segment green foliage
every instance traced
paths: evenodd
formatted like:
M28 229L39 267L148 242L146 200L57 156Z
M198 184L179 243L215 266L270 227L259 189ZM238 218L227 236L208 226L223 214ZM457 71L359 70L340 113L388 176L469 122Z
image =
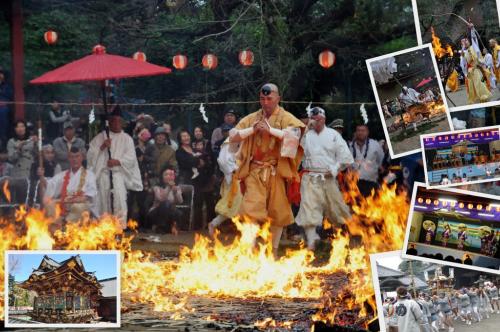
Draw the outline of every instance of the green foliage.
M266 81L276 82L280 87L283 99L300 101L325 100L339 102L374 101L364 59L416 45L416 40L410 0L284 0L280 1L192 0L176 0L177 5L171 8L155 0L77 0L40 2L33 0L24 0L25 74L26 81L54 68L90 53L92 47L100 41L106 46L109 53L131 56L137 49L145 52L149 62L171 67L172 56L179 53L188 56L188 67L182 71L175 70L168 76L125 80L120 83L119 96L157 102L257 101L257 88ZM26 94L28 100L99 100L98 91L68 84L55 87L34 88L27 85ZM197 106L140 109L151 113L161 119L169 118L177 126L185 126L189 118L186 114L190 111L193 121L200 120ZM223 110L230 107L243 114L257 109L258 103L250 105L207 106L212 127L221 119ZM337 54L337 62L333 68L325 69L318 65L318 54L327 47ZM358 107L326 107L329 115L342 117L350 123ZM208 51L218 55L219 67L211 71L203 71L200 58ZM248 48L254 52L255 62L251 67L242 67L237 60L238 51ZM60 36L57 44L48 47L43 40L43 33L51 27ZM0 38L0 61L8 65L9 46L4 33ZM303 110L305 105L286 105L294 113ZM376 108L368 108L372 119L379 122ZM0 21L0 27L6 29L7 25Z

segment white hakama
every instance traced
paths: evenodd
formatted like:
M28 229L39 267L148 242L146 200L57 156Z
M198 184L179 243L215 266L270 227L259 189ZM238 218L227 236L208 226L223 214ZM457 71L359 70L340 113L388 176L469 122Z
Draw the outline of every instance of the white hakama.
M301 182L301 199L300 208L296 219L296 223L304 228L307 237L308 247L312 249L316 241L319 237L316 231L316 227L321 226L324 218L333 223L344 224L346 219L351 217L349 208L344 201L343 196L339 189L336 177L339 170L354 162L352 155L346 143L340 134L333 129L325 127L319 134L314 130L310 130L303 136L301 144L304 149L304 157L302 163L304 172Z

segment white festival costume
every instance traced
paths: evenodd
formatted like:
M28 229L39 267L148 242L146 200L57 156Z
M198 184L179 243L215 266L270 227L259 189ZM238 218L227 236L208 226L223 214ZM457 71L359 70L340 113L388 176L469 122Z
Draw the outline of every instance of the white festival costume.
M111 158L120 161L121 165L112 167L113 185L113 202L114 214L120 218L122 228L126 229L127 209L127 190L139 191L143 190L142 182L134 145L132 138L127 134L123 132L117 133L110 132L111 144ZM109 159L107 149L101 150L100 147L107 138L107 134L103 131L94 138L90 143L87 159L89 168L95 173L97 181L99 210L101 214L107 213L111 213L110 200L111 202L109 170L107 163Z
M342 224L350 217L349 207L344 202L342 193L340 192L336 178L338 171L354 162L352 155L346 143L340 134L333 129L326 127L318 134L315 130L310 130L305 133L301 141L301 145L304 149L304 157L302 163L304 171L301 182L301 199L300 208L296 219L296 223L305 229L309 247L312 247L315 240L319 238L316 232L316 227L321 225L325 217L331 222Z
M400 93L399 97L404 106L407 107L412 105L418 103L420 94L415 90L411 88L408 88L407 90L407 94L401 93Z
M51 178L47 180L47 188L45 192L45 197L54 200L60 199L64 182L64 178L69 171L70 173L69 181L67 187L67 196L75 195L79 188L83 167L80 167L78 171L74 173L70 170L58 173ZM85 196L90 199L89 204L90 210L94 215L98 216L99 212L97 208L96 199L97 194L96 179L94 173L87 169L85 177L85 182L81 190Z
M484 62L485 66L490 72L490 82L491 88L496 88L496 79L494 69L493 57L492 56L490 53L487 53L484 57Z

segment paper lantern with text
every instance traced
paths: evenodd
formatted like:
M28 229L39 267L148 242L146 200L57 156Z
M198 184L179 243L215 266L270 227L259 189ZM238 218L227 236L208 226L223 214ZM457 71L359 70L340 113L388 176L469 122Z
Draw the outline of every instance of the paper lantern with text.
M218 60L216 56L213 54L207 54L203 56L202 60L202 64L204 68L208 70L212 70L216 68L218 64Z
M145 53L138 51L139 52L135 52L133 56L133 59L139 61L146 62L146 58L147 60Z
M331 67L335 64L336 60L336 57L334 53L329 50L325 50L319 54L319 63L322 67L326 68L330 68Z
M182 70L185 68L186 68L188 61L186 56L182 55L175 55L173 58L173 65L176 69L181 70Z
M44 33L44 38L45 42L49 45L52 45L56 43L58 38L58 37L57 33L51 30L48 30L48 31Z
M239 54L238 59L239 57L239 62L244 66L250 66L253 64L254 60L254 56L252 51L248 50L242 50L244 51L240 51Z

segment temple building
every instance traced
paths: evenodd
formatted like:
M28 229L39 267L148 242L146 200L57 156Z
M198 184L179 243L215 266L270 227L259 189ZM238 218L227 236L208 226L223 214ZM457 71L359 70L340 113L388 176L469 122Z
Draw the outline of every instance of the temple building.
M101 292L102 286L97 279L93 272L87 272L79 255L73 256L66 260L61 262L57 262L45 255L42 260L38 268L33 271L27 280L18 285L19 287L36 292L36 297L34 298L33 309L29 314L32 320L45 323L87 323L94 322L99 320L97 309L102 294Z

